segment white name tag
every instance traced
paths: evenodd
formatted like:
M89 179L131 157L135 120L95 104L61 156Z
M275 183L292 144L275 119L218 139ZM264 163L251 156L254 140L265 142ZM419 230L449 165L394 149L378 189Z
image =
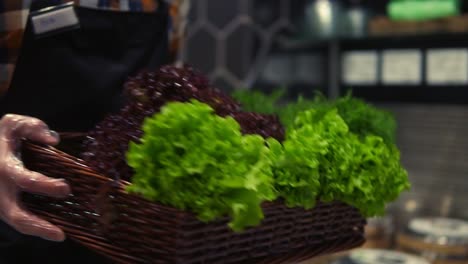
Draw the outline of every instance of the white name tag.
M46 35L64 31L75 28L79 27L79 20L75 11L72 3L68 4L52 7L40 10L31 14L31 20L33 27L34 33L37 35Z

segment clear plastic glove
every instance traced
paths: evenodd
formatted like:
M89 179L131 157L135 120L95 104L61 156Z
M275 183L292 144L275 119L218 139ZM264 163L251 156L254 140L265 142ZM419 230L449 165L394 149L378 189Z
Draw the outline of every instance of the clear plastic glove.
M58 134L49 130L48 126L43 122L37 119L29 117L9 114L4 116L0 121L0 219L7 223L21 233L28 235L40 237L44 239L55 241L63 241L65 238L64 232L59 228L25 210L22 206L19 197L20 192L27 192L61 198L68 196L70 193L70 188L64 180L49 178L39 173L25 169L22 162L19 157L18 153L21 142L24 138L40 143L51 145L58 144L59 140Z

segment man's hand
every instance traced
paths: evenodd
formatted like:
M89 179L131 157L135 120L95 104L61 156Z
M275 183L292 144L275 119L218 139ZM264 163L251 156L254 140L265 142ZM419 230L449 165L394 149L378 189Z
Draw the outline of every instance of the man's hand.
M58 134L49 130L48 126L43 122L34 118L23 116L7 114L0 121L0 219L4 221L23 234L35 236L54 241L63 241L65 236L62 230L48 222L41 219L25 210L22 206L19 199L19 195L22 191L50 196L60 198L67 197L70 193L70 188L64 180L49 178L39 173L25 169L18 153L22 139L29 139L36 142L50 145L54 145L58 144L59 140Z

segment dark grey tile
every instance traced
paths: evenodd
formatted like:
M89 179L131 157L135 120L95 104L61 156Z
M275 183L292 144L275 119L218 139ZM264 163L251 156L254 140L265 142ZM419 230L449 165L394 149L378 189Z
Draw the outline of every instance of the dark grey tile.
M205 74L209 74L213 71L215 67L216 55L216 40L210 33L205 30L201 30L197 32L188 40L186 54L187 62Z
M239 0L205 0L207 4L206 3L207 18L211 23L219 28L224 28L230 22L238 15L239 9Z
M228 70L239 79L245 78L251 68L252 65L255 58L253 47L255 43L259 42L260 38L250 25L240 25L231 33L227 36L226 43L226 65Z
M264 28L268 28L280 18L281 14L281 2L284 0L255 0L251 9L252 17L256 24Z

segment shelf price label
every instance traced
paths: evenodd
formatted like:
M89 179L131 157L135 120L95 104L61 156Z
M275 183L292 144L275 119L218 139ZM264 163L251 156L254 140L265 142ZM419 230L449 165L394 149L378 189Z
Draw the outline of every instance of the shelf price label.
M461 85L468 84L468 49L429 49L427 52L426 77L428 85Z
M422 52L419 50L415 50L410 49L406 50L387 50L382 53L382 83L385 85L418 85L422 83Z
M342 79L345 85L376 85L378 78L378 55L376 51L352 51L344 53L342 60Z

